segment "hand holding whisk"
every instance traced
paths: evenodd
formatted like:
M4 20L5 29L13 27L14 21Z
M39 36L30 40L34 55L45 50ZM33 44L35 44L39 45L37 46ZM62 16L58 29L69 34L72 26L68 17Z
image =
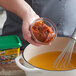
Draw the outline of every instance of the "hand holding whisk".
M63 68L69 64L70 62L73 50L76 40L76 27L72 35L72 37L65 49L63 51L58 57L55 61L53 65L57 68L57 67L62 68Z

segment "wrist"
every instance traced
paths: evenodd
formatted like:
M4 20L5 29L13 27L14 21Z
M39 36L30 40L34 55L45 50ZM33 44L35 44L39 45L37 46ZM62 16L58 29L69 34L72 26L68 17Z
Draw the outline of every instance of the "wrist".
M21 15L22 20L28 19L27 20L31 18L35 15L37 14L33 11L33 9L28 8L27 10L23 11L22 16Z

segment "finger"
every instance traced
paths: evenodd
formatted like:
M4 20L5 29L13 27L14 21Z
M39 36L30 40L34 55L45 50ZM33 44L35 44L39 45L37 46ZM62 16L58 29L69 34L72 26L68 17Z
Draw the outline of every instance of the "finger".
M29 30L29 26L28 22L26 23L27 22L23 22L23 24L22 28L23 32L27 30Z
M26 36L27 37L31 37L30 28L29 30L29 26L26 22L25 26L26 25L25 27L23 23L22 31L24 35L24 38Z
M31 34L29 30L25 30L24 32L24 36L28 38L32 37L31 36Z
M41 44L35 42L31 37L32 36L27 36L24 34L23 33L23 38L29 42L30 43L37 46L40 46Z
M34 45L40 46L39 45L39 44L34 41L31 37L31 33L30 33L28 25L27 27L26 25L23 29L23 38L29 42L30 43Z
M30 43L36 46L40 46L42 45L36 42L31 38L27 40L29 41L27 42L31 42Z
M26 30L23 36L28 42L34 45L38 46L42 45L37 43L32 39L30 32L27 30Z
M48 43L49 47L51 44L52 43Z

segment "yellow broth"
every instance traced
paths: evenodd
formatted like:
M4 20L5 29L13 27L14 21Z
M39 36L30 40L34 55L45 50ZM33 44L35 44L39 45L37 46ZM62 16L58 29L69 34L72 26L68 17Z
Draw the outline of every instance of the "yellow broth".
M29 63L39 68L49 70L66 70L75 69L76 67L76 54L74 52L72 55L70 63L67 65L63 66L64 64L63 62L62 64L62 60L58 66L57 68L55 64L54 66L53 64L56 59L60 54L62 52L58 52L54 51L53 52L49 52L38 55L34 57L27 61L29 62ZM59 66L63 65L62 66L62 67Z

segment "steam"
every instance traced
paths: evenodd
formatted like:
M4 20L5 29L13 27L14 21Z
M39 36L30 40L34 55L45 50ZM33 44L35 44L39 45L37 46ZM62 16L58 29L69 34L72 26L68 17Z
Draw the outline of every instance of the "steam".
M76 0L66 0L65 7L65 15L64 19L65 17L64 21L65 19L64 24L64 34L68 35L73 33L74 28L75 30L76 24ZM67 31L68 29L68 33Z
M68 36L72 36L71 35L76 27L76 0L49 0L45 6L44 7L42 11L42 14L40 14L44 17L50 18L56 25L59 24L57 27L58 27L58 31L59 29L61 34L61 32L60 28L61 29L63 30L63 34ZM47 8L48 6L48 10Z

